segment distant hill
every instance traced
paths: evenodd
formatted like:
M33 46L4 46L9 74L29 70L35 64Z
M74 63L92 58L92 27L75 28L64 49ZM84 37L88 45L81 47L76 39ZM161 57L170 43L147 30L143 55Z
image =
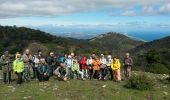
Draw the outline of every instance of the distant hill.
M151 50L155 50L159 52L159 54L161 57L161 63L165 65L170 69L170 36L160 39L145 43L145 44L140 45L135 48L131 50L130 51L132 55L132 57L133 55L135 59L142 59L139 57L143 57L147 51ZM144 62L144 60L141 61Z
M50 51L52 50L61 53L66 53L70 52L81 53L85 53L85 54L94 52L103 53L118 53L120 54L131 49L135 48L135 47L144 43L143 41L139 41L121 34L111 32L106 34L100 35L92 39L76 39L67 37L63 37L55 36L45 32L24 27L8 26L0 26L0 40L1 38L0 45L0 52L2 53L4 49L8 49L13 53L17 52L18 51L23 51L23 49L28 47L31 44L38 43L40 43L36 45L43 45L43 46L34 47L37 49L42 49L39 47L43 47L44 49L44 46Z
M139 54L141 54L147 51L148 50L153 49L157 49L155 50L161 51L165 50L170 49L170 36L160 39L149 42L144 43L146 44L139 45L135 48L131 50L131 52Z
M137 40L133 38L126 36L122 34L112 32L108 32L110 33L99 35L99 36L94 38L90 40L89 41L89 42L97 47L99 47L107 50L112 52L113 53L123 53L130 50L131 49L135 48L135 47L140 45L145 43L144 42L144 41Z

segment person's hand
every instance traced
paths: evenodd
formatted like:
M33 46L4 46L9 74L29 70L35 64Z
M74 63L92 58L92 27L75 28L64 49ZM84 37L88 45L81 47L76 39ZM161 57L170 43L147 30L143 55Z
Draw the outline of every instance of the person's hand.
M9 63L9 61L6 61L6 63Z

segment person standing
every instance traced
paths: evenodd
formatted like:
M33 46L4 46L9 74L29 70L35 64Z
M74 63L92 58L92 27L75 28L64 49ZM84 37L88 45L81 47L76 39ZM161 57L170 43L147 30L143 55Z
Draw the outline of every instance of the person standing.
M91 56L87 59L88 72L88 75L91 80L93 76L93 71L92 64L93 60Z
M108 74L109 72L108 76L111 76L109 77L111 81L112 79L113 81L113 72L111 67L112 61L113 63L112 56L110 55L108 55L106 61L107 66L108 70Z
M85 56L81 59L80 63L83 74L87 79L88 77L88 69L87 62L87 58Z
M10 54L9 55L9 51L6 50L3 55L2 55L0 59L0 63L2 64L2 68L3 78L3 82L6 83L10 83L11 81L12 68Z
M53 76L53 73L56 68L56 61L54 57L54 53L52 52L50 52L50 54L46 59L46 61L49 67L50 71L50 76Z
M44 58L44 57L41 50L39 48L38 53L38 57L39 59Z
M17 81L16 79L17 84L21 84L22 82L22 78L24 70L24 63L21 58L21 54L17 53L16 55L16 59L13 63L14 72L17 76Z
M113 71L114 76L114 80L120 82L121 80L120 67L121 67L119 59L118 59L115 57L113 57L113 61L111 67Z
M130 78L131 76L131 68L133 64L133 62L132 58L131 58L129 53L126 53L123 61L124 70L124 74L125 78Z
M33 79L38 79L39 73L38 72L38 68L40 61L40 60L37 54L36 53L33 57Z
M106 68L106 57L105 59L104 54L101 54L100 63L101 61L100 72L100 80L104 80L104 79L106 75L106 70L105 72Z
M94 57L93 60L92 64L93 68L93 78L95 79L99 79L99 73L101 64L100 60L96 57Z
M73 65L73 60L71 56L72 55L68 55L68 57L67 57L65 62L66 68L66 76L67 78L71 78L71 72L72 74L71 69Z
M24 76L23 74L25 80L28 81L32 80L31 79L30 71L32 66L32 55L30 54L30 50L28 49L27 48L21 58L24 62L25 66L24 73L23 72Z

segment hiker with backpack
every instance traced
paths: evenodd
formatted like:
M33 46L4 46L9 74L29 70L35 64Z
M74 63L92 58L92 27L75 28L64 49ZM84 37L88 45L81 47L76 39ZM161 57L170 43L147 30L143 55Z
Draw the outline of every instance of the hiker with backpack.
M122 81L121 80L121 79L120 67L121 67L120 61L117 57L113 57L113 61L111 67L113 71L114 80L118 82Z
M124 74L125 78L130 78L131 76L131 68L133 64L133 61L131 57L130 58L130 53L126 53L123 61L124 70Z
M9 83L13 80L11 80L12 69L13 71L11 63L11 58L8 50L6 50L2 56L1 55L0 62L2 66L2 70L3 82L5 83Z
M31 80L31 78L30 71L32 67L32 62L33 64L32 59L32 55L30 54L30 50L28 49L27 48L21 58L23 61L25 65L23 66L25 66L24 73L23 74L24 78L27 82Z
M17 53L16 54L16 58L13 63L13 68L14 72L17 76L16 82L18 83L16 84L21 84L23 82L22 78L24 70L24 65L25 65L21 58L21 54Z

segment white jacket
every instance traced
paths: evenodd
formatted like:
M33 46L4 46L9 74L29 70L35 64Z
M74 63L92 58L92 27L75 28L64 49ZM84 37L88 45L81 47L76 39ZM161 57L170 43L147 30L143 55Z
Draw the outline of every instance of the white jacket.
M105 64L106 66L107 61L106 63L106 58L102 57L104 58L100 58L100 60L101 64Z

